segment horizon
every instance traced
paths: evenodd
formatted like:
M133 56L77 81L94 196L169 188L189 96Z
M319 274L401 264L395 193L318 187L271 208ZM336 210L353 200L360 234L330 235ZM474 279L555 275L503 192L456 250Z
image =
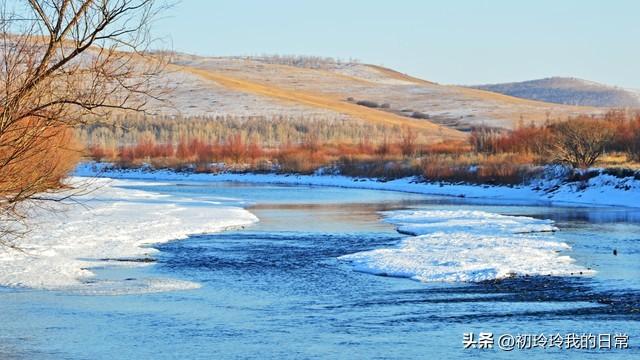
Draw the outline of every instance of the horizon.
M476 1L460 0L444 3L429 3L407 0L388 6L382 1L369 2L357 1L346 3L330 0L317 4L282 1L276 6L253 0L242 0L231 3L214 3L194 0L177 3L156 22L154 34L169 40L168 44L173 50L203 56L252 56L268 54L320 56L346 60L357 59L364 63L380 65L441 84L474 85L524 81L553 77L572 77L624 88L640 89L640 69L635 61L640 55L640 49L629 45L640 35L640 26L633 18L640 10L640 3L627 0L608 2L570 0L560 3L544 0L533 3L514 3L506 1Z

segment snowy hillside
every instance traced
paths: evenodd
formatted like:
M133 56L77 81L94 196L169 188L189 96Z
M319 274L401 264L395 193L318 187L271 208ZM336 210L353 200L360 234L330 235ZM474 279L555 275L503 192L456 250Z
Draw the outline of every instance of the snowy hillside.
M603 107L623 107L640 108L640 91L621 88L575 78L559 77L552 77L543 79L520 82L471 86L474 88L526 99L571 105Z

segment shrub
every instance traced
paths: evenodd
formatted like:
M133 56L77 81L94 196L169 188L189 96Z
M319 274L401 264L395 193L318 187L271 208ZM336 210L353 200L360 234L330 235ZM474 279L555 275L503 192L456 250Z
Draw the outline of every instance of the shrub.
M285 147L278 152L276 159L278 166L280 172L287 173L311 174L319 168L327 164L326 160L323 154L319 153L311 153L308 151L301 148L293 147Z
M28 133L21 132L23 128L27 129L31 126L37 126L39 120L35 119L14 123L15 128L14 132L6 132L0 147L0 205L9 206L22 200L24 195L31 195L64 187L61 181L74 169L82 154L82 147L75 141L73 131L65 126L51 127L44 130L35 137L30 138ZM18 154L12 146L11 139L14 133L25 141L29 141L29 146L21 149Z
M356 104L359 105L371 108L377 108L381 106L377 103L373 101L365 100L359 100L361 101L357 101Z
M415 111L411 114L412 119L413 118L418 119L430 119L430 116L427 114L421 112Z
M416 152L416 143L417 135L412 129L408 127L404 127L401 136L401 140L400 147L403 157L409 157L414 156Z
M633 161L640 162L640 114L634 120L630 122L628 128L627 132L628 136L627 140L624 145L628 158Z
M245 156L247 150L241 135L237 133L234 135L230 135L222 146L222 156L230 159L236 164L240 162Z
M507 154L471 157L467 156L437 155L432 154L425 157L422 161L423 176L427 179L432 181L461 182L489 184L517 184L525 182L542 175L543 168L537 167L531 165L531 158L525 155L515 154Z
M455 154L459 155L465 153L471 152L472 148L468 142L457 140L449 140L437 143L423 146L421 152L428 154Z
M390 180L405 177L421 175L420 167L408 161L390 161L382 159L357 159L345 156L336 163L336 167L342 175L354 177L364 177Z
M606 123L602 121L586 117L582 117L575 119L566 121L552 125L553 135L550 150L553 158L557 161L568 164L575 168L587 168L592 166L604 152L606 147L611 141L613 137L613 132L610 126Z
M97 161L112 160L116 158L116 152L113 148L108 148L97 145L92 145L88 150L88 155Z

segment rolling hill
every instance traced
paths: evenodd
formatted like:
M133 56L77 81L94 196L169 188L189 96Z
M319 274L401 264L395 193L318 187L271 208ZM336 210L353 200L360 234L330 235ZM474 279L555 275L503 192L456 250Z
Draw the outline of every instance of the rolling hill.
M457 86L442 85L410 76L384 67L358 63L327 60L316 62L295 61L281 57L204 57L178 53L174 58L164 79L172 85L170 106L163 105L162 113L175 113L185 116L271 116L340 119L358 119L370 122L415 128L430 133L433 140L450 139L461 139L471 127L480 125L511 129L519 122L541 122L547 119L561 119L579 114L603 113L602 108L562 105L522 99L487 91Z
M563 104L585 106L627 108L640 108L640 91L610 86L577 78L559 77L552 77L543 79L519 82L473 86L473 88L490 91L520 98Z

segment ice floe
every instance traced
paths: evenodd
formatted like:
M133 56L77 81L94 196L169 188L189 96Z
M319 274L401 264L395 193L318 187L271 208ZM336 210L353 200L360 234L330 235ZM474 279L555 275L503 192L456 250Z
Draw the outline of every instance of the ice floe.
M576 264L572 258L564 253L570 249L569 245L556 239L550 232L556 230L551 221L518 216L509 216L479 211L449 211L436 210L432 211L402 211L386 213L386 221L396 224L400 231L417 235L403 240L397 247L378 249L342 256L338 259L350 262L355 270L380 275L410 278L424 282L434 282L438 281L453 282L459 281L472 282L500 279L515 276L566 276L591 274L595 272Z
M463 210L435 210L433 211L398 211L389 213L385 221L396 225L399 232L412 235L421 235L440 231L447 232L453 231L457 232L461 231L493 234L497 233L510 234L558 231L551 220L544 220L521 216L509 216L481 211Z

